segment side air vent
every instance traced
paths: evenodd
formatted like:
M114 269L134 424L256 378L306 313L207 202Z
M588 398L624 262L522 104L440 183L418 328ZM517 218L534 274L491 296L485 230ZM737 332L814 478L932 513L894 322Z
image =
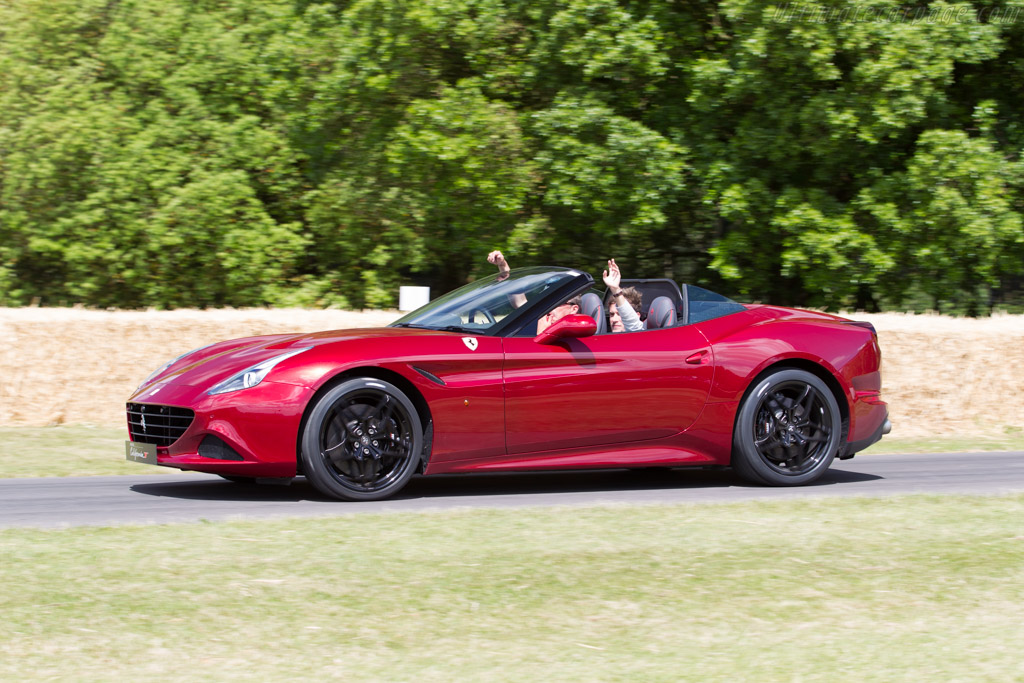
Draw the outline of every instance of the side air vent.
M128 403L127 408L127 414L129 429L132 441L155 444L160 447L166 447L172 444L188 429L194 418L194 412L189 409L171 406Z
M432 373L428 371L416 366L412 366L417 372L431 381L441 386L446 386L446 383L441 379Z

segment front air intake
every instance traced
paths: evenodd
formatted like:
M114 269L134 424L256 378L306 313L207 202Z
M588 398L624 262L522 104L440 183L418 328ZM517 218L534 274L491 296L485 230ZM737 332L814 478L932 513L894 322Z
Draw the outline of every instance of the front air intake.
M189 409L171 406L127 403L127 415L131 441L154 444L160 447L167 447L173 443L188 429L194 418L194 412Z
M198 448L198 454L203 457L214 459L236 461L242 461L243 457L222 440L215 436L207 434Z

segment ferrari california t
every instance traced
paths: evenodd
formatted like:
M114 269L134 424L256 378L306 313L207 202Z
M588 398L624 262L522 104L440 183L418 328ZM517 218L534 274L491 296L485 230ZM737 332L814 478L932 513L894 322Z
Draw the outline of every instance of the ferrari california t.
M126 459L160 466L214 473L233 481L287 480L303 475L324 495L343 500L377 500L396 494L415 474L558 469L729 466L743 478L758 485L804 485L819 479L835 459L849 458L890 431L886 405L881 399L880 348L872 325L824 313L763 305L744 305L701 288L662 279L621 281L643 292L643 331L610 333L605 292L596 291L591 275L567 268L531 267L486 277L440 297L384 328L259 336L220 342L186 353L153 372L128 400Z

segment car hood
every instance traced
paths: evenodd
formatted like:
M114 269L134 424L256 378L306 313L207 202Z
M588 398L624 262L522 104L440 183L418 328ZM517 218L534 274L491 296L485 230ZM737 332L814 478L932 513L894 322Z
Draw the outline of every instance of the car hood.
M285 334L257 336L220 342L192 351L177 359L145 382L140 386L133 399L145 393L145 389L155 384L171 384L207 388L253 366L280 355L300 349L309 349L355 341L364 341L391 338L432 336L452 333L420 329L386 327L327 331L302 334ZM283 363L282 367L289 363L302 362L302 354L297 354Z

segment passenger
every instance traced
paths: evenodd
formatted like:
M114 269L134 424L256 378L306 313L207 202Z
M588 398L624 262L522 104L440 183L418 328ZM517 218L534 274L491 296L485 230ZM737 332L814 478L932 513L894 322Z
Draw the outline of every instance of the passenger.
M612 296L608 305L608 310L610 326L613 333L628 331L638 331L643 329L643 324L639 318L638 312L642 305L642 294L633 287L620 288L621 276L619 268L613 259L609 259L608 264L608 270L603 271L603 280Z

